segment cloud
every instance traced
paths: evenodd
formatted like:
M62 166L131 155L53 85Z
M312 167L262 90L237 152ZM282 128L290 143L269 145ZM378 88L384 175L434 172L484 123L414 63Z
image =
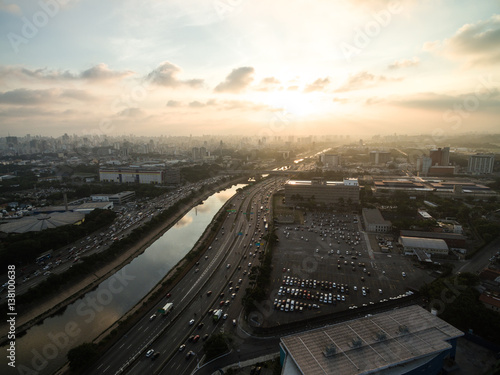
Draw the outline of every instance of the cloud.
M260 82L259 87L256 88L257 91L262 91L264 92L274 90L281 90L284 88L282 87L276 87L282 83L276 78L274 77L266 77Z
M121 79L134 74L132 71L127 71L123 72L115 71L111 70L106 64L101 63L88 69L84 71L80 74L80 78L85 79L91 81L104 81L116 79Z
M22 15L22 12L20 8L17 4L5 4L0 0L0 12L4 12L16 15Z
M274 77L266 77L260 82L263 84L271 84L273 85L280 84L280 81Z
M35 79L43 81L72 81L76 80L99 81L106 81L125 78L135 73L131 71L112 71L106 64L102 63L90 68L80 73L75 74L67 70L66 71L48 70L47 68L31 69L18 66L4 66L0 67L0 77L7 77L5 78L16 77L19 79Z
M405 59L396 61L391 64L387 65L389 69L397 69L418 66L420 62L418 58L416 57L411 58L413 59Z
M141 117L145 115L144 111L139 108L133 107L129 108L126 108L116 114L119 116L122 117Z
M36 90L32 90L21 88L1 93L0 94L0 104L21 105L36 105L60 102L60 99L68 98L86 102L94 100L94 97L82 90L69 89L69 90L52 89Z
M251 101L229 100L220 103L220 108L224 110L239 110L257 112L259 111L274 112L281 109L279 109L263 104L256 103Z
M287 89L287 91L297 91L299 88L299 86L295 85L291 86L290 85Z
M380 83L385 82L390 82L401 81L403 78L396 78L388 77L381 75L379 76L363 71L353 75L350 75L346 83L345 82L342 86L335 90L335 92L343 92L362 89L365 88L370 88L375 86Z
M193 101L189 103L189 107L194 108L199 108L204 107L207 105L198 101Z
M348 102L348 99L347 98L343 98L335 97L331 100L336 103L339 103L343 104Z
M215 88L215 92L223 92L238 93L242 91L253 82L254 67L241 67L234 70L226 77L225 81L218 84Z
M500 15L492 15L490 19L462 26L451 38L446 39L442 42L438 41L424 43L423 48L424 51L441 54L449 58L461 61L465 60L470 65L491 65L500 63Z
M430 110L434 110L441 111L454 109L467 112L467 106L469 109L480 110L490 108L500 110L500 93L497 89L485 92L478 96L478 93L465 93L456 95L440 94L432 92L419 93L407 97L392 99L391 103L398 106Z
M155 69L148 74L146 78L149 81L157 85L167 87L171 87L173 88L182 86L186 86L194 88L198 88L203 86L204 81L201 79L179 80L178 75L183 71L180 67L168 61L164 61Z
M308 93L316 91L323 91L330 82L330 79L327 77L323 79L319 78L315 81L304 88L304 93Z
M178 101L172 100L169 100L166 105L168 107L178 107L182 104Z

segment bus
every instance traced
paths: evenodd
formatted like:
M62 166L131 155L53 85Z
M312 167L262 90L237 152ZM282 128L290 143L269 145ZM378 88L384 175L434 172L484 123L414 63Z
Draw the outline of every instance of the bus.
M52 256L53 250L51 250L47 252L42 254L38 257L36 259L36 263L41 263L45 261L46 260L50 259Z

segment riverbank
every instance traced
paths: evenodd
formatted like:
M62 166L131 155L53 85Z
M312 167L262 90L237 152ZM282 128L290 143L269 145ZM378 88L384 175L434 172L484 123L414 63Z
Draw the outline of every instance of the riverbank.
M17 323L16 331L18 335L25 331L34 325L55 314L63 309L68 305L79 299L86 293L97 287L102 281L111 276L143 252L155 241L169 229L181 218L195 206L219 190L227 188L242 181L242 177L212 187L201 196L196 197L179 209L177 214L168 219L159 227L149 233L119 256L93 273L73 285L66 288L64 292L50 298L37 304L31 309L19 312ZM3 332L7 332L7 325L3 322L0 326ZM2 337L0 341L4 342L7 337Z
M188 273L203 254L207 247L212 242L221 226L227 214L227 207L230 203L230 198L218 211L211 222L186 256L179 261L152 289L125 314L93 340L93 343L98 345L99 352L104 354L109 349L141 319L145 313L149 311L162 300L164 300L166 292L172 288ZM68 362L54 373L56 375L67 375L72 374ZM228 188L232 185L247 181L246 180L235 181L222 187L222 189ZM208 195L213 195L214 191Z

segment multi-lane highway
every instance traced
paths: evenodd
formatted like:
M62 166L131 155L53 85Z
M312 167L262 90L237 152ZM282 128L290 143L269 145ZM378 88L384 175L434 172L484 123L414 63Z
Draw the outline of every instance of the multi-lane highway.
M201 257L198 264L173 288L165 291L165 298L147 314L96 363L88 373L112 374L121 373L140 374L147 373L182 374L191 372L203 355L202 348L204 339L214 333L223 332L233 332L238 329L241 312L241 299L248 284L248 274L252 266L258 265L258 259L256 243L260 242L264 233L264 218L268 215L269 203L268 195L280 187L281 180L272 178L257 184L234 196L227 204L225 209L231 209L217 235L216 239ZM220 307L227 316L214 323L212 315L208 311ZM164 317L156 311L167 302L173 303L174 309ZM145 356L150 349L159 354L154 358ZM188 338L197 335L201 336L196 343ZM185 349L180 350L181 345L186 345ZM186 358L189 352L195 353ZM150 318L155 312L157 317Z

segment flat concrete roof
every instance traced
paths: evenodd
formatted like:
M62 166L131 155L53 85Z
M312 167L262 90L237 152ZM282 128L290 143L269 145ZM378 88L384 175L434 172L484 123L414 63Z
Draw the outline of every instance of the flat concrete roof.
M284 337L281 340L282 346L302 374L309 375L324 375L337 373L345 375L366 374L394 370L394 366L400 366L430 357L451 348L451 344L447 340L463 336L462 332L416 304L408 307L402 308L309 331Z
M385 220L382 215L379 209L374 208L376 209L363 208L362 210L363 216L367 222L367 224L368 224L391 225L390 221Z

